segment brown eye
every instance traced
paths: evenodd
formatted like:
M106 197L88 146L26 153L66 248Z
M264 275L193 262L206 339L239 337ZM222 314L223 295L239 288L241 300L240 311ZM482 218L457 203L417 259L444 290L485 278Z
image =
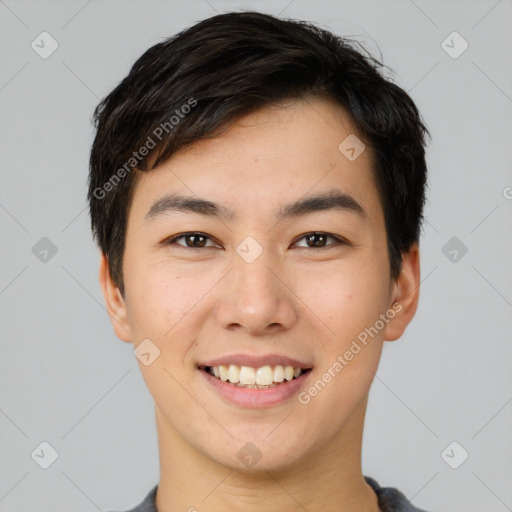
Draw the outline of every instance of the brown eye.
M210 238L202 233L191 232L175 236L167 240L166 244L173 244L182 246L186 248L199 248L216 247L216 245L212 242ZM208 245L207 244L209 240L212 244ZM181 239L185 243L180 243Z
M305 240L307 245L299 245L300 247L313 248L323 248L328 247L332 245L337 245L345 243L342 239L326 233L320 232L313 233L308 233L302 236L299 240ZM327 243L329 239L336 241L333 243Z

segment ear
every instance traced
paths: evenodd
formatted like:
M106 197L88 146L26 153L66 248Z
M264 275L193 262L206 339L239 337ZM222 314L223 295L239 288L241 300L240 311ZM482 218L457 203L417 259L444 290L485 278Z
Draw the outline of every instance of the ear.
M107 257L101 251L99 274L99 279L106 305L106 308L113 326L116 336L121 340L125 342L132 342L133 340L130 327L128 321L127 310L125 302L118 288L112 279L109 268Z
M393 284L392 288L391 299L389 306L391 310L395 311L395 316L386 326L384 334L384 339L388 341L393 341L401 337L407 326L414 316L417 309L419 298L420 276L420 257L418 244L413 244L409 252L402 255L402 267L399 275Z

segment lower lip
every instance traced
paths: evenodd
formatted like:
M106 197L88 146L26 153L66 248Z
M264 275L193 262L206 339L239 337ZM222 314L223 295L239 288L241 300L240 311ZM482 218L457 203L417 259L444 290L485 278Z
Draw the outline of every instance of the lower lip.
M215 377L200 368L199 371L206 379L209 385L231 404L241 407L252 408L261 408L274 406L289 399L298 393L300 389L304 386L312 371L311 369L294 380L284 382L271 388L261 389L246 388L238 387L223 381Z

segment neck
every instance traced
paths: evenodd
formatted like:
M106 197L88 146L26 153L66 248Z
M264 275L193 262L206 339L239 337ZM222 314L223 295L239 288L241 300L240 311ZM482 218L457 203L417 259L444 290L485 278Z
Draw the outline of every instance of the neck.
M328 511L345 512L360 510L379 512L377 496L364 479L361 468L361 457L362 435L366 403L362 403L340 433L333 441L309 456L304 457L285 468L247 472L220 464L182 439L157 406L155 407L160 457L160 478L156 498L158 512L198 511L221 512L228 510L250 512L259 512L267 508L284 512L323 512Z

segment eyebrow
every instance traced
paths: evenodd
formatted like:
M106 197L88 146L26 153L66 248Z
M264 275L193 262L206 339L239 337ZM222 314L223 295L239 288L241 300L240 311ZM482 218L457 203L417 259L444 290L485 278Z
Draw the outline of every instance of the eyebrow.
M356 214L363 219L367 219L367 215L364 209L353 197L336 189L332 189L324 193L318 195L305 197L282 207L275 214L278 220L297 217L317 212L332 210L342 211ZM145 217L146 221L168 212L181 212L197 214L232 221L236 220L237 216L235 212L228 208L215 202L196 197L173 194L168 194L157 200L151 207Z

